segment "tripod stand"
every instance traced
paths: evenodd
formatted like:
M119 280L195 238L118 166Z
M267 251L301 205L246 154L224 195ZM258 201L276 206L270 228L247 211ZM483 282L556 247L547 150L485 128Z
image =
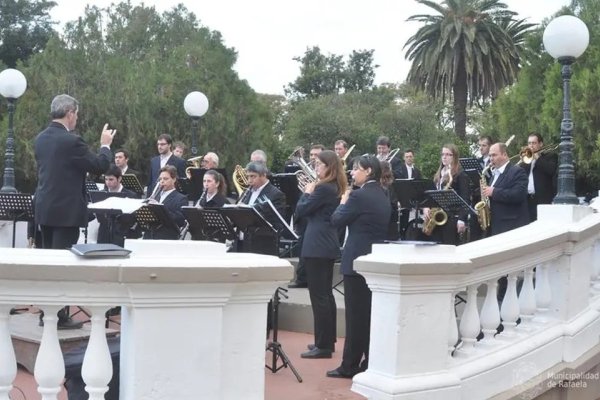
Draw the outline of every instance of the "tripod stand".
M272 341L267 345L266 351L272 351L272 361L271 365L265 365L268 369L274 373L285 367L286 368L289 366L292 371L299 382L303 382L301 377L283 350L281 344L277 341L278 337L278 319L279 297L280 293L286 300L288 297L286 293L287 289L279 287L275 291L272 302L272 326L273 332ZM278 359L282 359L282 364L277 367Z

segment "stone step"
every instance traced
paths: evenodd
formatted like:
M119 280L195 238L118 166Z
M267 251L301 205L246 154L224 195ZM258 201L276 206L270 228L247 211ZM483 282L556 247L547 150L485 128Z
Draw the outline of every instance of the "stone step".
M42 338L43 328L39 326L39 314L27 313L11 315L9 319L9 328L11 335L17 363L21 365L28 371L33 374L36 359ZM84 324L81 329L63 330L58 330L58 338L63 353L73 349L88 341L91 333L91 324ZM107 336L112 337L117 335L120 331L113 329L107 329Z

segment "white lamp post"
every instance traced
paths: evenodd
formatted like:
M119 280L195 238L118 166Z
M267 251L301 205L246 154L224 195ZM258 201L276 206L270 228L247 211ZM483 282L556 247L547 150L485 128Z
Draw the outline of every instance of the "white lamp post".
M184 108L186 112L192 119L192 139L191 152L193 157L197 156L198 151L197 144L197 137L199 129L199 120L208 110L209 106L209 102L206 96L202 93L198 91L192 91L184 98Z
M545 29L543 36L543 41L546 51L562 65L561 72L563 80L563 118L561 124L561 132L559 148L558 191L553 204L579 204L575 192L575 179L573 155L573 125L570 110L570 79L572 74L571 65L585 50L589 43L589 32L585 24L578 18L568 15L564 15L552 20Z
M14 141L13 118L16 100L26 91L27 83L25 76L19 71L15 69L5 69L0 74L0 94L6 98L8 102L8 114L9 118L8 125L8 132L5 152L3 184L0 192L6 192L13 193L17 192L15 185L14 162Z

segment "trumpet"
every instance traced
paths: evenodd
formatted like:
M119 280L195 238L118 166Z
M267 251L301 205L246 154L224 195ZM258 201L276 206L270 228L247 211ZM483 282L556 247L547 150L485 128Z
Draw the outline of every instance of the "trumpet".
M559 145L549 145L543 147L535 152L532 151L529 147L525 146L522 148L518 155L520 158L519 164L531 164L534 158L535 154L540 154L547 151L553 151L557 149ZM517 155L510 157L513 158L517 156Z
M186 162L189 166L186 168L185 173L187 178L191 180L191 170L194 169L198 169L202 168L201 165L204 155L200 156L199 156L188 159Z

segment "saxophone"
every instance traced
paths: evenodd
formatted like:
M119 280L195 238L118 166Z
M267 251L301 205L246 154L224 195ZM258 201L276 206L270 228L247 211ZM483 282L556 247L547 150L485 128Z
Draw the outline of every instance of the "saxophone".
M480 177L480 187L481 199L474 207L477 212L478 221L482 231L486 231L490 227L491 219L491 213L489 199L484 193L484 191L488 186L485 176L488 171L491 167L491 164L488 164L483 170Z
M447 213L443 209L439 207L430 208L429 219L423 224L422 231L425 235L430 236L435 228L437 226L441 226L447 223L448 217ZM448 190L452 184L453 178L451 171L451 164L448 167L448 180L446 184L443 188L443 190Z

